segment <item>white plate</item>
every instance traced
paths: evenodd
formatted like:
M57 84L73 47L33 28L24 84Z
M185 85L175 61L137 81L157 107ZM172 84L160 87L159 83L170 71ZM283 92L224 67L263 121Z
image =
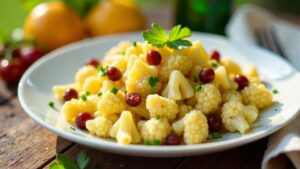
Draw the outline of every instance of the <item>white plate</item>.
M79 130L73 131L70 128L71 125L66 122L59 113L49 108L48 102L55 99L52 92L52 85L69 83L73 81L75 73L84 63L89 57L102 57L107 50L121 41L128 40L141 40L141 33L126 34L113 36L109 36L96 39L90 39L64 47L53 52L41 59L28 69L22 78L19 85L18 94L21 105L31 118L44 127L54 132L64 138L93 148L116 153L129 155L159 157L181 156L212 153L242 145L257 140L274 132L282 127L297 116L300 106L300 92L299 88L300 80L300 75L287 63L278 56L265 50L257 48L253 46L244 46L240 44L235 44L220 36L205 34L193 33L192 40L200 39L208 51L215 49L219 50L223 56L230 56L241 65L256 64L264 80L266 81L269 88L275 88L279 90L278 94L274 95L275 105L262 113L258 120L254 125L254 129L244 135L236 133L225 134L223 141L213 142L195 145L169 146L155 146L133 145L123 146L118 144L113 141L95 137L84 131ZM56 102L59 108L61 108L60 103Z

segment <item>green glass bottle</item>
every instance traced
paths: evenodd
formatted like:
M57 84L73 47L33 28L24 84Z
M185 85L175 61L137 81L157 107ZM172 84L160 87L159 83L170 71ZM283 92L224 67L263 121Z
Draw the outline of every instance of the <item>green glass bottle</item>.
M182 26L186 26L195 31L199 31L220 34L224 34L224 29L230 17L231 13L232 4L232 0L176 0L175 4L175 8L176 12L175 17L176 24L181 24Z

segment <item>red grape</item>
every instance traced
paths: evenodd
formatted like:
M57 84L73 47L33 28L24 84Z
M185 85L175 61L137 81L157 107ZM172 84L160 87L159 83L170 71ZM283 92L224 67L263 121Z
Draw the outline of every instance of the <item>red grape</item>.
M245 87L249 85L249 81L245 76L241 75L236 75L235 77L235 81L238 85L238 89L241 90L245 88Z
M210 68L203 68L200 73L199 78L200 81L204 83L208 83L214 80L215 76L214 70Z
M211 59L213 59L219 62L220 60L220 54L217 50L213 50L211 54Z
M128 93L126 96L126 102L129 106L134 107L138 106L141 102L142 100L141 96L137 93Z
M107 71L107 76L110 80L115 81L119 80L122 76L122 73L121 72L118 68L114 67L109 67Z
M10 61L6 59L2 59L0 63L0 75L4 81L8 84L15 84L19 81L25 70L25 68L24 64L21 59L16 59L10 60Z
M152 50L148 52L146 58L146 59L148 63L148 64L153 65L159 65L161 62L162 57L161 56L159 52L155 50Z
M71 88L70 88L66 90L64 96L64 101L68 101L72 99L72 98L77 99L78 98L78 94L76 90Z
M167 136L166 140L166 144L169 145L180 145L181 143L181 137L177 136L173 134L171 134Z
M86 121L90 120L91 118L92 120L92 115L91 117L90 113L86 112L83 112L79 113L76 117L75 122L78 127L82 129L86 129Z
M24 62L27 67L29 67L31 65L37 60L43 56L43 54L40 50L35 47L31 46L23 46L19 48L19 50L15 51L19 53L18 54L14 54L15 58L16 56L15 55L19 55L19 56Z
M216 114L211 114L213 115L208 115L207 118L208 123L209 127L209 131L211 132L215 132L220 130L222 126L222 120L220 116Z

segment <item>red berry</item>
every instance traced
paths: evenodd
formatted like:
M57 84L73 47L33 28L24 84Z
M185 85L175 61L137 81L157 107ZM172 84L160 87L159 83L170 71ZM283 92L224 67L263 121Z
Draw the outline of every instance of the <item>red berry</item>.
M245 76L241 75L236 75L234 81L235 79L235 81L238 85L238 89L240 90L245 89L243 88L249 85L249 81Z
M65 102L71 100L72 98L77 99L78 98L78 94L76 90L71 88L70 88L66 90L64 96L64 100Z
M214 80L215 76L214 70L210 68L203 68L200 73L199 78L200 81L204 83L208 83Z
M155 50L152 50L148 52L146 58L146 59L148 63L148 64L153 65L159 65L161 62L162 57L161 56L159 52Z
M220 60L220 53L218 51L214 50L213 50L211 54L211 59L213 59L219 62Z
M92 120L92 115L91 117L90 113L86 112L83 112L79 113L76 117L75 122L78 127L82 129L86 129L86 121L90 120L91 118Z
M126 102L129 106L134 107L138 106L141 102L142 100L141 96L137 93L128 93L126 96Z
M16 57L17 57L19 54L19 57L23 60L27 67L34 63L37 60L43 56L43 53L38 49L34 47L30 46L22 46L22 47L18 49L20 50L14 51L17 53L13 55ZM14 55L18 55L16 56Z
M211 132L215 132L220 130L222 126L222 121L220 116L216 114L211 114L213 115L208 115L207 118L208 123L209 127L209 131Z
M169 145L180 145L181 143L181 137L179 137L173 134L171 134L167 136L166 140L166 144Z
M93 58L89 59L86 63L86 65L90 65L96 67L100 64L100 61L96 58Z
M15 84L18 82L25 71L25 67L23 61L19 59L15 59L10 61L5 59L2 59L0 63L0 75L4 81L8 84Z
M118 68L114 67L109 67L106 74L107 74L107 76L110 80L115 81L119 80L122 76L122 74L120 70Z

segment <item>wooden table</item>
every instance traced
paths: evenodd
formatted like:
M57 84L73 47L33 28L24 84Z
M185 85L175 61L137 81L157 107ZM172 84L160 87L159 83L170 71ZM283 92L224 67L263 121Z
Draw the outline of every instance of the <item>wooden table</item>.
M230 150L218 153L191 157L173 158L147 158L118 155L95 150L68 141L61 138L40 126L27 116L20 106L16 93L16 87L12 88L7 88L0 80L0 169L37 169L48 168L48 165L54 160L57 153L62 153L71 156L74 160L79 151L82 150L87 153L91 160L87 168L98 169L159 169L187 169L191 168L194 169L198 168L205 169L256 169L260 168L263 155L266 148L267 142L266 138L244 146ZM156 12L156 16L148 14L149 20L161 23L168 27L170 26L170 20L166 20L170 14L161 16L162 13Z

